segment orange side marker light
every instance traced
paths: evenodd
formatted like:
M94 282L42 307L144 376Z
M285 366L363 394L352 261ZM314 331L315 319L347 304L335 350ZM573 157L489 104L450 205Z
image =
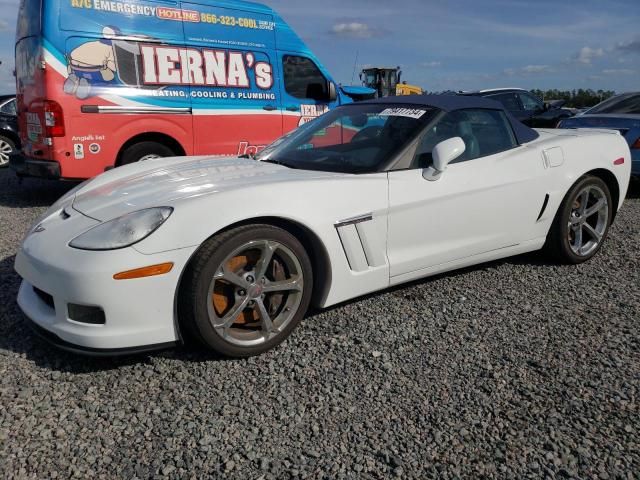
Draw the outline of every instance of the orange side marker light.
M141 278L162 275L170 272L174 266L173 262L166 263L143 267L114 274L113 278L116 280L123 280Z

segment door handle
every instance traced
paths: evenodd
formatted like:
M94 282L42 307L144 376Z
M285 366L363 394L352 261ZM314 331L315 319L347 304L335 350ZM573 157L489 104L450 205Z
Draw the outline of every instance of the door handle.
M287 106L286 109L288 111L295 112L300 111L300 107L295 105L289 105L291 106Z
M275 106L271 105L267 105L263 106L263 109L267 111L273 111L277 109Z

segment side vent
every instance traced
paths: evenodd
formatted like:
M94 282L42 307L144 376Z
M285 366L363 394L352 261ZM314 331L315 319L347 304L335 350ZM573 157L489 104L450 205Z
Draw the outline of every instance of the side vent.
M361 272L368 270L369 268L383 266L386 262L384 251L384 245L380 240L380 236L377 230L372 214L368 214L352 218L338 222L334 225L338 234L347 260L352 271Z
M550 198L549 194L546 194L545 196L541 210L537 219L536 222L540 221L540 220L545 212Z

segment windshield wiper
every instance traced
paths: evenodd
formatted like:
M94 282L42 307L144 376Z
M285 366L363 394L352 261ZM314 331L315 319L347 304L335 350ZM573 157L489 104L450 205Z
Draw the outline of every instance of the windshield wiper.
M269 163L283 166L288 168L295 169L298 167L292 165L288 163L283 162L279 160L273 159L268 159L266 160L258 160L265 163Z

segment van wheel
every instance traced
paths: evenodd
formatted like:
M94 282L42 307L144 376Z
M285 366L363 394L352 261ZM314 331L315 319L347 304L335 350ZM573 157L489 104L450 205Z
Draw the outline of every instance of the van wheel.
M170 157L176 155L174 151L165 145L151 141L143 141L126 148L122 154L120 165L125 165L142 161L165 157Z

